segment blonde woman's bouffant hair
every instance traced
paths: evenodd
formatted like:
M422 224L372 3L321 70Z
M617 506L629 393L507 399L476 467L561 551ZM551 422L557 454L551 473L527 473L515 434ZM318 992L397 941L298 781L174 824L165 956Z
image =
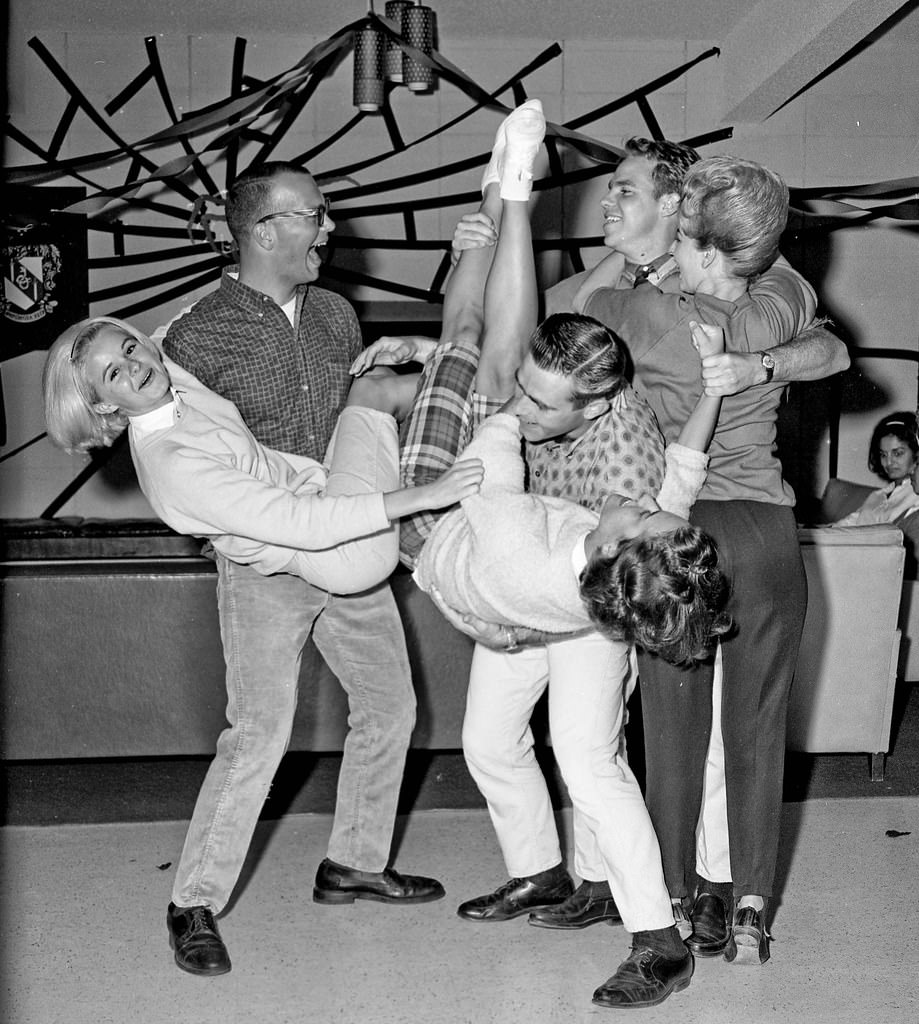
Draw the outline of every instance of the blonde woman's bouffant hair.
M789 198L788 187L778 174L755 162L729 156L716 156L699 161L689 169L683 183L681 195L685 234L695 239L700 249L714 247L727 258L735 275L748 280L766 270L778 256L780 237L787 223Z
M59 447L71 454L86 453L93 448L110 446L127 426L128 417L120 411L104 413L95 409L100 399L82 372L88 346L106 327L116 326L145 343L146 337L130 324L113 317L100 316L87 319L68 327L55 341L49 350L43 370L42 383L45 419L48 436Z

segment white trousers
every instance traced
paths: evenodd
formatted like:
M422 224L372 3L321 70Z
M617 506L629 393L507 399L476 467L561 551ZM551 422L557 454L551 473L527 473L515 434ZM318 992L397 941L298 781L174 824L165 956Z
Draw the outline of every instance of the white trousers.
M547 785L535 757L530 720L536 702L548 686L549 721L553 750L573 804L576 874L591 881L607 878L626 928L632 932L673 926L672 908L664 880L658 843L638 784L626 761L623 733L626 702L636 682L628 647L594 633L579 638L507 653L477 645L473 657L462 743L469 770L486 800L510 877L524 877L549 869L563 860Z
M703 802L697 829L696 860L696 870L701 877L712 882L732 882L727 817L726 784L724 766L724 748L721 724L721 706L724 680L723 675L722 650L719 644L716 654L713 681L712 698L713 712L711 733L703 785Z

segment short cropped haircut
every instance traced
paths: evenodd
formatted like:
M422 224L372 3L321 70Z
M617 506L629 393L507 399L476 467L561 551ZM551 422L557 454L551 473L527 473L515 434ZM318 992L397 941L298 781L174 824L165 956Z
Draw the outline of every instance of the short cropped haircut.
M915 414L908 412L897 412L883 418L876 426L873 431L869 447L868 464L869 469L883 479L889 479L882 467L880 453L880 441L887 436L894 436L909 446L914 456L919 456L919 425Z
M684 233L695 240L701 249L715 248L728 259L735 275L744 279L750 279L768 268L778 255L780 237L787 223L789 197L788 188L779 175L755 162L727 156L704 159L690 169L683 183L681 212L686 219L683 226Z
M642 156L652 162L651 180L654 186L654 198L658 199L665 194L674 193L679 195L685 175L691 166L699 161L700 157L696 151L690 147L666 140L651 140L641 137L632 137L625 142L624 148L628 156Z
M100 413L93 407L100 400L82 371L89 344L107 327L114 326L122 329L142 342L147 342L146 337L129 324L114 317L93 317L72 325L57 338L50 348L43 368L42 385L45 419L48 436L59 447L71 454L86 453L92 448L111 446L127 425L129 419L122 412Z
M557 313L549 316L538 325L530 341L529 352L538 368L570 378L574 407L580 408L597 399L612 399L625 387L628 361L625 345L613 331L597 320L585 315L569 313Z
M600 554L591 559L581 576L580 593L591 619L601 632L613 639L637 645L673 664L690 664L710 656L717 640L731 629L731 620L724 610L728 595L728 582L718 566L717 546L711 537L696 527L688 525L667 533L624 540L612 555Z
M238 246L262 216L279 211L273 198L274 184L277 178L286 174L310 174L307 169L285 161L269 161L251 167L237 176L227 192L225 211L228 227Z

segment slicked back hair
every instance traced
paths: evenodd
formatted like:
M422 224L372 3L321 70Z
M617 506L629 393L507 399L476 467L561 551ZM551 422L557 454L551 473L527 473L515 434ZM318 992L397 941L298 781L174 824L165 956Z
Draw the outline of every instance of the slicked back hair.
M557 313L549 316L537 327L531 339L529 351L537 367L569 378L575 407L582 407L596 399L611 399L621 391L626 382L627 358L625 346L615 333L596 319L585 315L569 313Z

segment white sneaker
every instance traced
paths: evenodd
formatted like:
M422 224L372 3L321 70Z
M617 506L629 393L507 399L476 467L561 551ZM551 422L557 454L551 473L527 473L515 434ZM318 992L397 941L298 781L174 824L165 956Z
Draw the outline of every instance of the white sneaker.
M502 171L500 194L502 199L527 201L531 193L535 162L539 154L546 133L546 124L540 100L532 100L517 109L508 121L505 131L506 139Z
M529 173L532 180L532 162L545 134L545 121L540 100L531 98L510 113L502 122L497 131L490 161L483 175L481 186L483 196L488 185L494 183L501 183L505 160L505 154L509 139L508 130L511 125L521 125L525 122L531 127L521 133L515 130L514 136L517 141L512 144L515 153L519 153L521 148L525 148L524 137L533 133L532 124L541 125L541 133L534 152L534 157L529 158ZM520 159L515 155L515 161Z

